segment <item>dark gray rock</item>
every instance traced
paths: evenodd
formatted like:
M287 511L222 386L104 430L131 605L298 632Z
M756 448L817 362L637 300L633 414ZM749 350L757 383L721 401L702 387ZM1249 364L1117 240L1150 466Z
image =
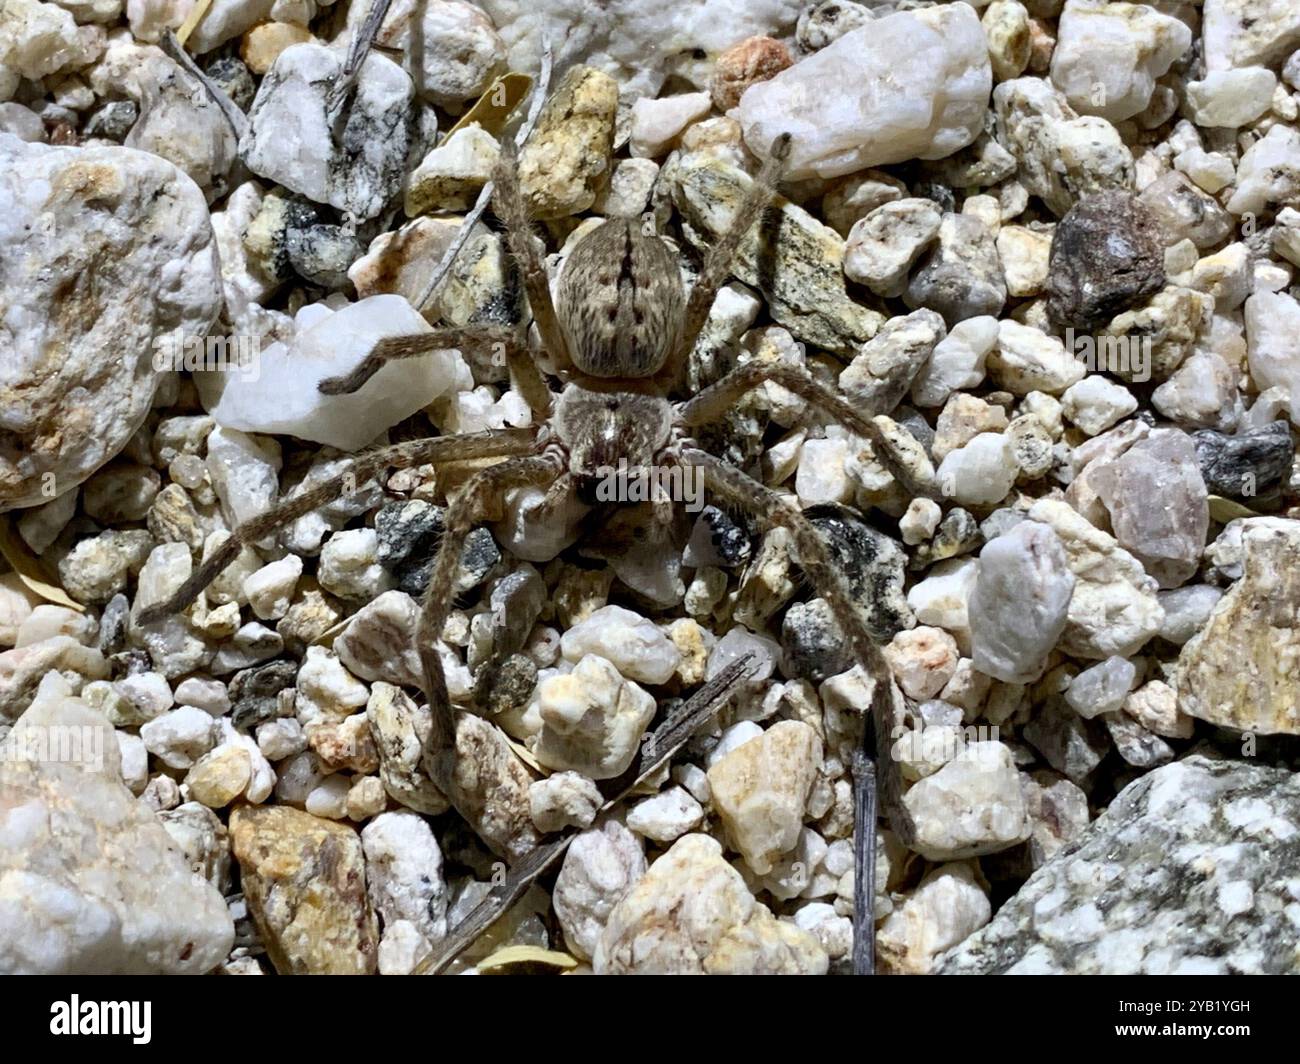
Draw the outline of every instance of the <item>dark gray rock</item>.
M1125 788L1075 843L1039 869L985 927L946 954L936 968L945 974L1044 973L1097 974L1279 974L1300 972L1300 928L1294 918L1296 870L1300 865L1300 775L1266 766L1192 756L1147 773Z
M1213 494L1236 498L1245 498L1268 494L1282 484L1292 468L1294 449L1289 422L1280 420L1248 432L1233 436L1206 429L1192 434L1199 465L1208 490Z
M825 599L816 598L809 601L792 605L786 613L782 626L782 645L785 673L792 678L806 679L815 685L852 667L854 663L853 654Z
M139 109L137 104L132 100L107 101L89 116L83 131L85 138L98 137L121 143L139 118Z
M1051 767L1076 783L1085 780L1102 760L1110 748L1108 733L1103 722L1081 718L1059 700L1054 699L1042 708L1036 717L1021 729L1021 736L1039 752Z
M247 731L280 715L279 695L282 690L295 688L298 669L297 663L289 660L279 660L236 672L229 684L229 694L232 706L231 721L237 730Z
M375 526L378 537L377 561L395 577L399 589L415 597L421 596L427 587L443 527L445 510L421 500L388 503L376 513ZM487 528L478 528L468 535L461 559L461 567L455 594L460 595L483 583L500 562L501 552Z
M328 224L315 224L302 228L288 227L285 236L285 248L291 265L298 274L309 282L333 289L343 288L348 284L347 269L362 254L363 249L355 234L344 227Z
M1049 316L1059 325L1090 333L1160 289L1164 283L1163 257L1165 233L1152 211L1128 191L1110 190L1088 195L1072 206L1056 227L1050 252L1047 287Z
M241 111L247 111L253 101L256 91L256 86L252 75L248 68L240 59L233 55L220 57L208 64L205 73L232 101Z
M110 600L101 614L98 641L98 648L103 655L110 657L126 649L127 622L130 612L130 602L125 594L119 593Z
M498 669L484 670L476 679L476 687L481 693L479 701L490 716L521 711L528 703L537 684L538 668L533 659L523 654L514 654L507 658Z
M985 224L974 215L949 214L943 216L937 243L926 255L911 277L903 300L911 310L923 307L939 312L949 328L965 319L982 315L997 315L1006 303L1007 291L1002 266L993 235Z

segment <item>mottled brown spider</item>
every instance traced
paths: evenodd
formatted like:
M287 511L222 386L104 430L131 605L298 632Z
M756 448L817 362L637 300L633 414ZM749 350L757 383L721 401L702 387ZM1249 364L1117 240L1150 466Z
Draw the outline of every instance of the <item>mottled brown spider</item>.
M642 221L610 218L578 241L561 272L554 301L515 172L515 151L508 140L495 176L494 207L519 270L542 342L563 388L556 394L531 356L523 332L502 328L446 328L382 341L353 373L320 384L330 395L356 391L387 362L443 349L489 343L504 352L514 385L534 412L536 427L421 439L358 455L347 472L241 525L171 598L144 612L145 623L185 608L249 544L365 483L384 469L500 458L473 473L450 502L416 633L432 724L424 759L430 775L490 849L512 862L522 862L543 843L529 817L510 813L529 803L497 800L502 793L526 789L532 777L497 728L481 715L452 708L436 646L453 603L450 593L466 538L477 524L500 517L506 492L524 486L548 489L542 511L556 506L570 489L588 495L595 480L623 459L629 468L683 465L700 468L707 491L718 503L750 515L762 529L788 528L803 572L829 605L862 665L876 680L871 708L875 750L886 755L899 701L886 666L821 535L798 508L748 475L695 445L690 432L720 420L747 392L771 380L874 444L878 455L906 486L910 479L870 418L796 368L750 362L685 401L672 401L684 385L686 364L743 237L765 217L789 152L789 135L778 138L725 233L707 253L697 280L687 294L673 250ZM875 768L865 748L853 766L859 796L855 971L872 971L875 802ZM912 826L902 806L897 768L887 756L880 775L884 809L904 842L911 841ZM672 518L672 503L662 498L654 504L658 522Z

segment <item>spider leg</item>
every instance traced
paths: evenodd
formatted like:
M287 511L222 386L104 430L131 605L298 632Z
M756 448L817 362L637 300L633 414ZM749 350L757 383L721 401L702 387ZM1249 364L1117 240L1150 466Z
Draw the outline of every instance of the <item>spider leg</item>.
M404 468L429 463L526 454L536 447L536 435L533 429L510 429L414 440L382 448L357 456L348 469L310 489L293 495L237 527L226 541L168 598L141 611L139 624L153 623L184 609L228 566L237 558L241 550L317 508L360 489L381 470L389 467Z
M429 332L385 338L377 342L369 354L348 374L322 380L318 386L319 392L329 395L349 394L358 391L388 362L424 355L434 350L497 347L503 352L515 386L538 419L544 418L550 413L551 395L543 375L534 362L518 330L506 326L474 325L466 327L439 327Z
M562 468L553 456L522 455L476 472L451 502L444 521L444 530L417 621L416 642L422 663L422 684L433 720L423 756L427 770L451 803L492 850L515 860L538 845L539 837L529 815L526 791L533 778L511 749L504 735L491 722L469 713L456 713L451 706L438 646L453 599L456 572L467 536L477 524L500 510L506 492L515 487L544 484L558 476ZM507 811L525 809L523 817L508 817Z
M557 369L567 373L574 369L567 341L555 310L544 260L535 243L527 205L520 187L517 172L517 148L511 138L505 138L493 177L494 189L493 203L494 211L504 226L509 249L520 269L526 294L543 342Z
M672 374L671 380L680 379L681 370L705 325L720 288L729 275L737 249L777 194L777 188L790 153L790 134L781 134L773 143L770 156L763 165L737 210L729 227L708 251L699 274L689 294L677 346L664 372Z
M859 436L871 442L875 454L904 489L916 497L941 499L932 473L925 477L924 468L928 461L922 448L905 432L902 438L890 436L870 417L815 380L802 368L782 364L751 362L736 369L679 406L677 416L682 424L692 427L710 424L719 420L749 391L768 382L778 384L803 399ZM918 465L923 469L920 478L916 472Z
M906 844L914 838L914 826L902 800L902 785L897 764L889 757L891 732L894 726L898 699L887 663L858 612L843 574L835 567L830 552L815 526L793 505L734 467L703 451L690 449L683 451L684 460L703 468L706 488L726 502L748 512L766 527L785 527L791 532L801 567L821 597L825 599L860 664L875 681L870 705L882 803L894 830ZM855 943L874 935L875 823L855 818L856 850L855 883L867 887L855 893ZM858 770L854 775L859 792L857 812L869 814L874 810L874 796L862 792L875 789L875 772ZM869 948L854 946L855 973L866 974L872 969L865 964L872 952Z

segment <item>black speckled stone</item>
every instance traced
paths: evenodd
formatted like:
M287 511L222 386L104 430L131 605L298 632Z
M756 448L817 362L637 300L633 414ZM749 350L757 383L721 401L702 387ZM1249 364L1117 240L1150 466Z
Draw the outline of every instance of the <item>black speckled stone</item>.
M752 545L748 531L734 521L723 511L714 506L706 506L699 514L683 554L683 565L695 568L706 566L730 568L745 564L752 555Z
M1233 436L1206 429L1192 434L1201 473L1211 494L1242 499L1269 494L1284 482L1292 468L1294 449L1289 422L1280 420L1251 431Z
M903 594L906 555L901 545L889 536L871 527L847 506L821 505L803 511L827 541L833 563L844 573L855 600L863 612L863 618L873 637L882 642L890 640L899 631L911 626L914 618Z
M89 116L83 131L84 136L103 138L121 143L139 118L139 109L137 104L130 100L107 101Z
M781 641L786 675L817 684L852 667L854 663L853 655L841 630L825 600L818 598L790 606L783 621Z
M256 92L256 86L252 75L247 66L237 56L224 56L213 60L206 68L204 72L232 101L241 111L247 111L253 100Z
M264 722L279 717L279 692L295 687L298 668L296 661L277 660L237 672L229 683L229 694L232 705L231 722L237 730L247 731Z
M126 635L127 623L130 611L130 604L126 595L119 593L113 597L105 607L101 615L98 642L98 648L103 655L110 657L124 650L126 646Z
M937 562L969 553L982 544L983 540L978 523L972 514L959 507L954 507L945 515L930 542L921 545L915 550L910 564L912 569L921 569Z
M295 271L307 281L332 289L339 289L348 286L347 270L352 263L363 254L363 249L355 234L344 227L328 224L315 224L300 228L290 226L285 233L285 246L289 261Z
M376 513L375 526L378 539L377 561L396 578L399 589L415 597L421 596L427 587L443 527L444 509L420 500L388 503ZM487 528L477 528L468 535L462 555L456 594L461 594L482 584L493 572L501 560L501 552Z

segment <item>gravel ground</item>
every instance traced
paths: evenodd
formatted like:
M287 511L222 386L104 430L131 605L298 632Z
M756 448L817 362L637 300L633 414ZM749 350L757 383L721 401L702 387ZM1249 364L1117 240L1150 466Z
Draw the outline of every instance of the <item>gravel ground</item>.
M1300 374L1300 7L1263 0L1179 2L611 0L597 14L565 0L394 0L367 49L367 0L0 0L0 855L0 972L308 973L515 972L844 974L854 967L855 857L874 846L875 967L881 972L1294 972L1299 969L1300 475L1294 444ZM785 149L779 196L740 240L667 398L683 402L740 368L755 385L697 422L657 430L660 406L625 403L609 465L644 437L650 479L586 476L574 441L604 416L573 383L682 331L705 261ZM873 706L892 708L878 827L855 824L854 766ZM665 764L654 728L746 654L751 670ZM558 467L466 516L465 502L518 441ZM224 547L230 563L182 610L152 617L247 521L314 491L287 521ZM358 371L383 340L444 330L347 393L320 384ZM476 432L500 444L448 464L418 441ZM703 450L758 481L730 495L688 458ZM464 933L468 916L517 881L517 896L485 931ZM548 274L561 325L534 311L547 280L518 266L528 247ZM591 260L600 234L626 233L627 259ZM646 297L602 318L619 276ZM533 233L509 225L504 196L516 184ZM523 364L569 405L540 410ZM446 606L440 630L420 631L421 599ZM428 660L441 665L448 701L429 704ZM529 883L518 871L567 841Z

